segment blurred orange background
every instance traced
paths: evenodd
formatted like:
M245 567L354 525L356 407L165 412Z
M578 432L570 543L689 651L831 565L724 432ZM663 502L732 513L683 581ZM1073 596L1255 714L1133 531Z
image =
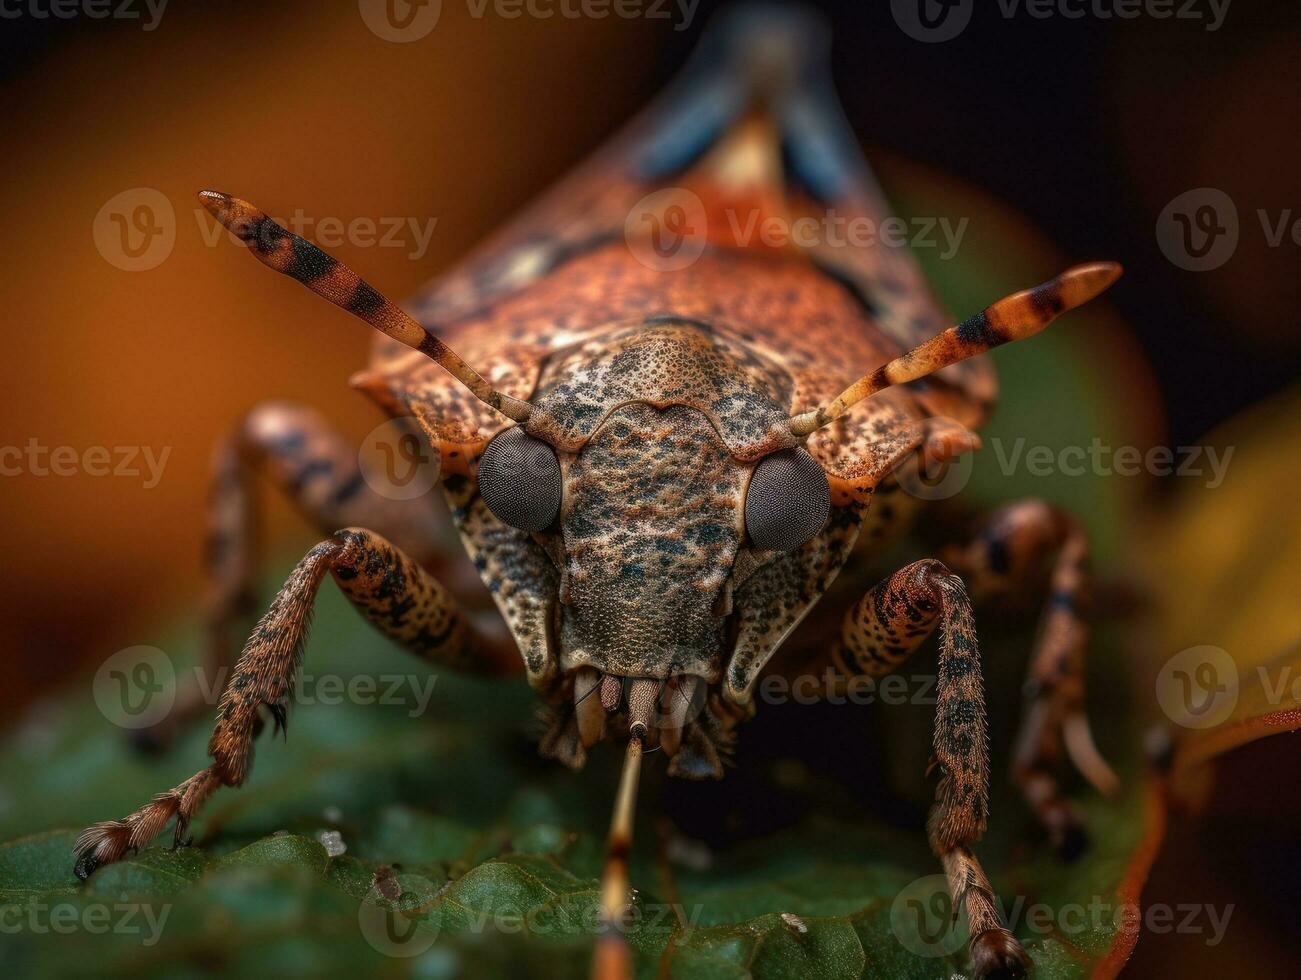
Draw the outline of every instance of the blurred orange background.
M333 251L383 290L400 298L453 260L624 120L646 96L657 31L645 21L567 21L561 31L524 18L505 31L449 3L430 44L393 44L367 31L354 4L288 4L258 9L256 30L219 29L211 15L176 4L155 33L119 29L68 42L8 85L9 165L0 193L7 320L2 445L134 447L171 452L155 487L140 456L141 476L39 476L29 471L2 479L9 570L0 600L0 697L7 706L56 679L81 658L101 659L197 601L209 450L245 410L265 398L287 397L318 407L358 441L380 418L345 382L368 356L368 329L252 264L227 238L201 234L194 192L207 186L238 193L285 217L299 207L313 219L436 219L426 255L409 232L400 248L343 244ZM175 248L156 268L133 273L116 268L97 251L91 222L108 199L138 186L160 190L175 208ZM267 493L269 543L310 534L286 504Z

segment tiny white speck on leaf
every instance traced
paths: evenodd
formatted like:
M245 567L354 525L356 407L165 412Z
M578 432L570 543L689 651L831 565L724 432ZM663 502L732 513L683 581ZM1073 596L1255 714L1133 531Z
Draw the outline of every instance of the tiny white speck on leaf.
M780 914L780 918L787 927L798 934L803 935L808 933L808 926L800 917L788 912L784 912Z
M325 849L329 857L334 858L342 855L346 852L347 847L339 831L331 830L324 830L318 833L317 838Z

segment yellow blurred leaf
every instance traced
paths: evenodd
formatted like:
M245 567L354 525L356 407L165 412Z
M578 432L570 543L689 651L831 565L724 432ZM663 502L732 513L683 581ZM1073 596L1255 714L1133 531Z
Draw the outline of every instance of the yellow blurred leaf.
M1301 486L1301 386L1248 410L1204 440L1228 461L1223 482L1212 487L1203 480L1180 487L1163 511L1142 553L1159 599L1157 634L1160 669L1156 684L1157 700L1174 725L1171 787L1186 803L1203 803L1213 782L1206 764L1235 748L1264 737L1301 728L1301 570L1301 524L1295 519Z

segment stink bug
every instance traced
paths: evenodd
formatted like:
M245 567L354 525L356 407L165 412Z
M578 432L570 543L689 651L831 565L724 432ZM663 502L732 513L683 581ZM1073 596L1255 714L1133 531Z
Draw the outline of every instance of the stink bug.
M904 467L941 462L973 449L998 390L984 351L1030 335L1107 288L1121 273L1114 263L1083 264L947 328L916 266L899 248L826 242L737 242L736 215L793 223L828 212L880 223L886 208L842 121L822 58L821 29L796 15L741 18L718 32L665 98L592 162L413 302L410 316L346 268L242 199L205 190L201 203L258 258L379 330L371 365L352 381L395 417L414 417L441 456L441 484L458 531L511 634L526 675L548 712L541 753L578 770L596 742L626 743L602 893L598 973L627 974L630 956L615 927L628 902L627 860L642 753L655 749L672 776L720 778L739 723L754 713L756 681L791 631L816 606L859 541L868 546L911 521L922 502L899 489ZM379 630L439 668L502 671L501 642L473 624L434 573L438 522L427 498L388 500L362 481L354 453L310 411L275 404L253 412L218 455L210 549L209 663L226 662L229 634L252 594L250 476L262 471L291 491L328 536L302 559L247 640L219 703L208 766L127 817L90 826L77 841L79 876L150 842L174 816L177 841L209 795L247 779L264 706L282 727L316 592L327 574ZM1012 771L1030 807L1062 848L1077 846L1082 828L1055 775L1060 749L1104 792L1116 779L1094 747L1083 708L1085 537L1070 515L1037 500L1003 507L976 537L895 572L855 602L823 655L828 686L889 673L941 628L933 763L940 776L927 834L969 923L973 976L1020 975L1028 965L972 849L986 827L989 768L983 686L970 601L1026 591L1047 561L1052 599L1031 663L1028 705Z

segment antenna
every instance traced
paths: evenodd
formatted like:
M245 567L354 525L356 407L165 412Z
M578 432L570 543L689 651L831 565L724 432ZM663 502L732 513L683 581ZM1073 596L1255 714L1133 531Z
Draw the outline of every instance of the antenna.
M1024 339L1037 333L1060 315L1093 299L1116 281L1124 271L1118 263L1096 262L1073 267L1045 283L1004 298L958 325L950 328L858 380L830 403L791 418L791 432L797 436L805 436L837 419L858 402L886 388L916 380L950 365L991 350L1010 341Z
M294 279L318 295L371 325L386 335L432 358L486 404L517 422L527 421L532 405L498 391L439 338L360 278L357 274L312 243L284 229L250 202L209 189L198 193L199 200L218 221L244 243L261 263Z

